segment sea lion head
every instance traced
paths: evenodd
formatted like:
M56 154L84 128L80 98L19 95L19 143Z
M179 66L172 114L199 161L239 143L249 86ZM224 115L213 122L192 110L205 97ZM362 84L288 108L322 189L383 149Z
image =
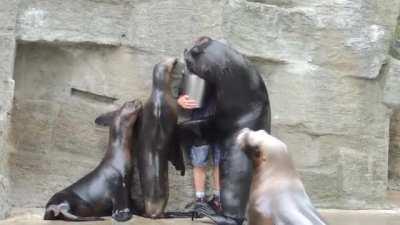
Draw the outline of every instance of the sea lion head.
M195 74L208 82L212 84L217 82L217 80L229 67L229 62L232 62L231 58L228 52L228 46L220 42L204 36L199 38L195 41L193 46L189 50L185 49L184 53L184 57L186 66L191 73Z
M134 124L140 113L142 108L142 104L140 100L132 100L134 101L129 101L124 103L121 107L116 110L102 114L95 119L95 123L98 125L111 127L110 128L113 130L119 131L121 128L125 128L132 127Z
M170 58L166 58L154 66L153 71L153 87L156 88L160 88L169 87L170 81L171 81L172 73L178 61L177 58L169 57Z
M262 130L258 131L254 131L248 128L243 128L239 133L236 140L240 147L245 153L254 163L256 167L260 165L261 163L266 162L268 155L267 149L265 148L263 136L263 132Z
M283 142L276 138L270 135L264 130L253 131L253 130L247 128L243 128L238 134L236 140L240 147L254 163L256 167L263 163L271 162L271 158L277 159L284 158L288 157L287 147Z
M124 103L122 107L120 108L120 112L118 117L120 117L120 121L121 123L125 123L126 126L132 126L135 122L138 116L141 111L142 107L142 102L139 100L132 100L134 101L129 101Z

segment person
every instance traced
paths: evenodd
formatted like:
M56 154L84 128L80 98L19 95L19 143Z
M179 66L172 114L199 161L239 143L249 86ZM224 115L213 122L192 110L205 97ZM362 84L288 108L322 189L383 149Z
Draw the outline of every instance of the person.
M216 144L207 143L200 130L193 132L196 133L194 140L192 140L191 145L187 148L189 157L193 168L193 179L196 201L195 199L195 204L201 204L208 203L208 205L218 213L222 211L220 196L219 166L221 158L221 152ZM206 92L202 108L198 108L198 103L194 100L190 99L190 97L184 93L181 92L177 100L178 105L184 109L191 111L190 119L191 121L204 119L212 115L215 111L215 101L211 93ZM213 169L212 168L213 184L213 197L208 202L205 193L205 189L208 159L210 155L212 155Z

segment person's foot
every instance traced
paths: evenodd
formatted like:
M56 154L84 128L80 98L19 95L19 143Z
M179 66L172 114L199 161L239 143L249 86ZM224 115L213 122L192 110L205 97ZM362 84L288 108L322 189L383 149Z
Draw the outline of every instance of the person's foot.
M187 204L184 208L187 209L191 209L195 208L196 204L206 203L207 201L205 197L201 198L196 198L196 200Z
M193 217L196 218L203 218L204 216L197 213L196 210L198 208L202 206L207 205L207 201L206 197L201 197L203 198L196 198L196 200L194 204L194 208L193 215L194 213Z
M221 214L222 212L222 205L220 199L220 197L215 195L214 195L212 199L207 202L210 207L218 214Z

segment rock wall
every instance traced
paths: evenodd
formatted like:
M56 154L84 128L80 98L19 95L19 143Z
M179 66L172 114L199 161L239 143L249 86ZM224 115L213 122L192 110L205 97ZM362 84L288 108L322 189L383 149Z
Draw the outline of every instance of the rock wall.
M391 120L390 135L389 168L389 188L392 190L400 191L400 112L396 111L398 112L394 113Z
M382 68L386 61L399 7L397 1L385 1L380 4L376 1L288 1L283 3L275 1L229 1L224 12L224 35L235 46L255 60L267 76L267 84L271 94L273 132L287 142L290 150L303 176L312 199L323 207L359 208L368 207L378 207L385 194L387 186L387 165L390 111L382 102L383 94L380 80L384 72Z
M399 89L400 81L400 17L398 17L398 23L391 49L391 58L390 62L388 66L384 89L384 102L395 110L391 118L390 133L389 165L389 189L394 190L400 191L400 87Z
M9 21L7 28L0 28L1 57L7 57L0 64L0 77L7 88L0 88L0 122L2 135L0 143L5 142L4 134L11 130L9 141L11 156L9 162L12 192L1 191L8 180L6 158L0 156L0 217L10 204L1 204L9 192L12 206L43 206L50 195L78 178L95 166L103 154L107 131L94 126L92 122L96 115L132 97L146 98L151 88L151 67L165 56L180 56L197 36L207 35L217 39L222 38L252 60L263 74L271 99L273 133L286 142L314 202L320 207L355 208L385 207L384 197L388 184L388 152L390 143L392 155L398 132L392 116L392 110L399 111L399 36L394 34L400 7L400 2L396 0L319 1L315 0L207 0L203 1L165 0L161 1L123 0L79 0L73 1L51 0L19 0L17 10L15 1L0 0L1 4L16 10L0 7L0 19L5 18ZM180 178L171 172L171 208L178 208L191 199L191 177ZM12 119L6 118L13 96L13 74L15 39L19 41L15 67L15 96ZM391 159L390 172L398 165ZM12 122L12 129L3 126L8 121ZM2 146L0 154L7 154Z
M10 187L10 183L8 173L8 157L9 147L6 141L8 136L10 113L12 106L12 101L14 89L14 82L12 78L16 44L15 39L15 29L17 9L17 2L14 0L9 1L2 1L0 9L0 54L0 219L4 218L10 206L9 203L8 192Z

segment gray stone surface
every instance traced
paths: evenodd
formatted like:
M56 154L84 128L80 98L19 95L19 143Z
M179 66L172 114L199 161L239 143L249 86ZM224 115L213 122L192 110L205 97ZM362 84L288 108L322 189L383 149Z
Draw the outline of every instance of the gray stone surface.
M11 99L12 100L14 89L14 82L11 80L0 80L0 219L4 218L10 206L9 195L9 191L10 185L8 169L9 150L9 146L7 141L9 126L11 103L12 105Z
M374 0L346 1L318 1L314 0L298 1L259 1L232 0L226 5L223 16L223 28L224 38L228 39L233 45L249 55L277 61L302 61L333 70L337 76L352 76L372 79L377 76L382 65L385 60L395 26L400 3L395 0L382 1Z
M398 21L397 27L395 32L394 37L392 44L390 53L391 53L392 56L400 60L400 17L398 17Z
M330 71L317 66L299 63L266 63L255 61L260 70L264 72L270 95L272 112L272 133L283 139L287 144L299 170L303 176L306 187L311 194L311 198L321 207L362 208L368 205L378 207L384 196L387 185L387 167L389 116L390 112L382 102L382 90L379 82L349 77L337 77ZM359 189L366 190L360 193Z
M2 1L0 9L0 65L0 219L4 218L10 206L8 196L10 184L8 170L8 158L9 146L7 141L9 126L10 114L14 89L14 81L12 80L15 51L16 46L15 35L15 29L17 10L17 0L11 0L9 1Z
M146 51L164 54L181 54L183 48L189 46L192 41L199 36L206 34L218 38L222 37L221 27L222 19L222 0L191 1L181 0L151 1L131 0L119 0L115 1L109 0L101 1L81 0L70 2L59 0L54 1L28 0L21 0L19 11L17 35L19 39L29 41L91 42L116 45L121 44L127 44Z
M389 189L400 191L400 111L395 111L391 118L390 134L389 167L389 174L390 184Z
M20 5L18 13L17 29L17 35L19 39L27 41L42 41L81 42L89 42L111 44L118 44L126 35L132 7L130 1L124 0L107 0L103 1L91 0L76 0L72 1L54 0L49 1L35 0L20 0Z
M141 49L153 52L159 52L162 54L172 54L176 56L180 56L184 48L189 47L195 38L204 35L208 35L217 39L222 38L222 31L221 31L223 6L224 0L205 0L201 1L193 0L167 0L163 1L153 0L148 1L135 1L129 28L129 44Z
M14 36L15 30L16 21L17 9L17 4L18 0L9 0L7 1L2 1L1 4L2 4L0 10L0 21L2 21L0 25L0 34L2 35L6 34Z
M331 1L327 2L313 1L252 1L232 0L226 5L223 16L223 36L235 47L250 57L264 73L272 104L272 115L273 133L286 141L313 199L322 207L360 208L367 207L380 207L387 185L387 164L390 110L382 103L383 93L380 80L386 60L396 22L400 2L394 1L379 2L375 1Z
M400 60L393 58L391 58L387 66L387 71L385 79L384 88L384 103L393 108L395 108L400 109Z
M386 71L386 75L384 81L384 103L395 110L391 118L390 133L389 163L389 189L392 190L400 191L400 145L399 147L400 139L400 115L399 111L400 107L400 87L399 89L400 81L400 15L397 21L398 22L391 48L390 54L391 58L387 66Z

